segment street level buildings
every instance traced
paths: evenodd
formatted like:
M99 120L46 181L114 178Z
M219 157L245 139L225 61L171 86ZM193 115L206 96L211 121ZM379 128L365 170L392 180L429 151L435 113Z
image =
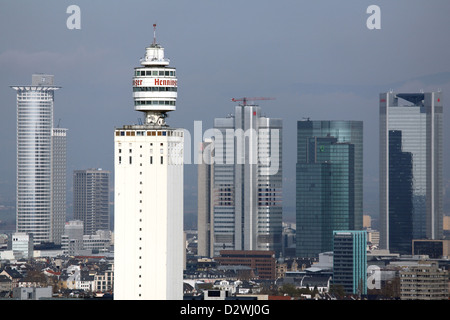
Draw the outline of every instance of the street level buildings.
M412 239L443 239L443 138L442 134L443 116L442 92L413 93L397 93L389 92L380 94L379 110L380 114L380 225L380 247L401 254L412 254Z
M297 153L296 176L296 256L307 258L314 258L323 252L333 251L333 232L340 230L362 230L363 222L363 187L363 121L313 121L309 120L297 121Z
M148 46L140 67L135 68L133 80L133 97L136 111L142 111L146 117L140 125L126 125L115 129L114 137L115 203L114 211L115 251L114 299L121 300L129 299L178 300L183 298L183 258L184 254L183 231L183 160L184 130L170 127L164 122L168 112L174 110L177 96L177 81L175 68L169 66L169 60L164 57L164 48L154 41Z
M414 265L403 268L400 272L400 300L448 300L449 296L448 279L448 270L441 268L439 268L438 263L429 261L421 261L416 265Z
M54 96L59 87L54 85L54 75L33 74L31 86L11 86L17 93L17 179L16 202L16 232L32 234L34 243L38 244L52 242L60 245L66 218L66 129L53 127Z

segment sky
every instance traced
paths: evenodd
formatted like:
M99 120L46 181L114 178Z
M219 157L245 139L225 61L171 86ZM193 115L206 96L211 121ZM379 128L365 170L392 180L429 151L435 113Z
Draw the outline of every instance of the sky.
M283 119L283 195L284 217L291 220L295 214L296 122L305 118L313 120L362 120L364 125L364 214L378 216L378 94L391 90L395 92L443 91L445 110L447 92L450 92L450 45L449 30L450 1L446 0L406 0L388 1L366 0L281 0L275 1L153 0L93 0L1 0L0 6L0 203L11 202L15 198L16 143L16 97L11 85L30 85L32 73L54 74L56 84L62 88L56 92L54 111L55 124L68 129L68 196L71 200L73 170L95 168L113 171L113 132L115 127L138 122L142 114L134 110L132 96L133 67L139 67L139 60L153 40L153 24L157 24L156 37L171 65L177 69L178 85L177 110L169 114L168 125L193 131L195 121L202 121L203 130L213 127L213 120L233 112L232 98L253 97L269 97L275 100L258 101L263 113L270 117ZM195 164L186 164L185 169L185 214L191 218L196 214L197 186ZM67 8L72 5L79 6L79 29L69 29L67 23L75 16ZM373 12L367 10L372 4L379 7L379 29L369 29L367 22L372 22ZM448 148L444 148L444 180L446 188L450 181L450 160ZM444 111L444 146L450 134L449 115Z

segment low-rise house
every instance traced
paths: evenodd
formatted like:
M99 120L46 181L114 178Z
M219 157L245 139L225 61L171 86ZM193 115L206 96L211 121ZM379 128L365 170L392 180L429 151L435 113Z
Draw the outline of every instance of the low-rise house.
M19 285L19 281L23 279L23 277L16 269L10 268L5 268L1 273L0 271L0 275L4 275L10 279L11 281L12 288L18 287Z
M8 277L5 275L0 275L0 292L8 292L12 291L12 280Z
M67 276L62 276L60 280L65 281L65 285L61 286L69 289L74 290L93 291L94 285L94 275L90 274L88 270L82 270L80 266L76 266L72 265L67 268Z

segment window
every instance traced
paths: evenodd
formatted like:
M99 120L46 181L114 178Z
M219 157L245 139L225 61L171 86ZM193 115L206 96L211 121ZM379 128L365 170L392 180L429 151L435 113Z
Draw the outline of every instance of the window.
M161 164L163 164L163 156L161 156Z

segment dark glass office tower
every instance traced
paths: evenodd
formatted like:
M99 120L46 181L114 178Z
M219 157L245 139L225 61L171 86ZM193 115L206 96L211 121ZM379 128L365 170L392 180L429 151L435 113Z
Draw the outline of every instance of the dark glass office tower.
M342 230L357 230L362 229L362 172L363 168L362 159L363 125L361 121L298 121L297 126L296 206L297 239L296 246L296 255L300 257L317 257L321 252L332 251L333 241L333 231Z
M380 93L380 247L396 253L411 254L411 247L412 239L441 239L443 235L443 209L442 156L443 149L442 131L443 111L442 92L416 93Z
M402 152L402 132L398 130L391 130L389 133L389 185L391 204L389 209L390 225L396 232L391 235L391 242L392 246L401 252L406 253L411 252L411 248L413 236L413 226L411 213L413 208L412 197L412 186L413 182L412 165L412 152Z

